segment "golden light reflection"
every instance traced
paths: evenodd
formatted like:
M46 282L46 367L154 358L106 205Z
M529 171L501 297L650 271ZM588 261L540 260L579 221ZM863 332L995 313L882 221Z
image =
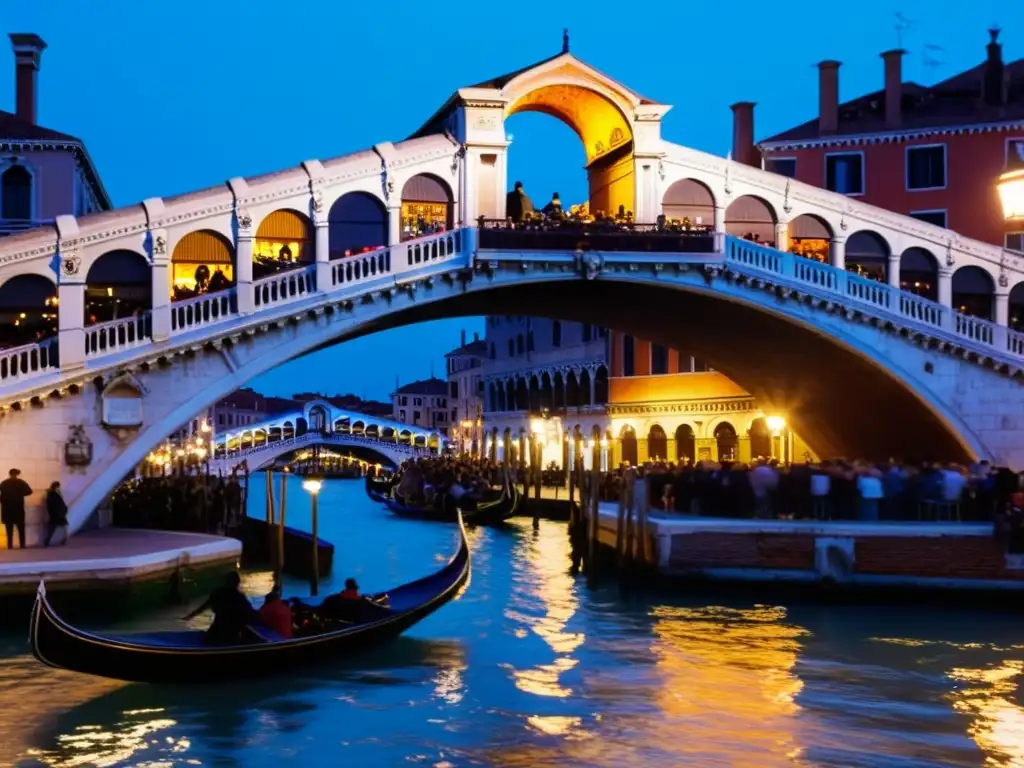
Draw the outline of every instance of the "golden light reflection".
M655 701L667 717L685 722L696 731L718 732L714 744L701 744L703 764L746 765L753 754L765 755L764 766L784 758L790 761L800 754L797 733L797 718L800 708L795 699L804 684L793 672L801 648L800 639L807 631L786 622L785 609L765 606L748 609L663 607L653 609L655 641L651 648L662 685Z
M948 676L962 685L951 694L955 710L971 718L968 734L985 754L987 766L1024 766L1024 709L1016 702L1021 674L1024 669L1024 661L1008 660L995 667L983 668L953 668Z
M176 721L165 717L153 717L140 722L128 720L114 724L111 731L99 726L84 725L76 728L74 732L57 737L58 749L52 752L31 749L25 754L42 764L54 768L75 768L82 767L108 768L125 763L138 753L155 743L160 744L160 751L181 754L192 746L188 739L176 739L169 737L154 740L153 735L176 725ZM164 713L162 709L122 713L127 717Z
M506 611L506 617L521 625L514 631L518 637L528 637L531 633L545 642L556 655L552 662L524 670L512 670L513 679L520 690L537 696L561 698L572 696L573 690L561 682L561 676L579 663L571 656L586 639L583 633L566 631L567 625L578 609L579 603L574 591L575 580L568 572L567 541L559 528L539 532L536 537L529 539L522 558L515 558L516 562L526 562L535 575L530 577L530 583L536 584L536 592L522 599L515 599ZM533 608L536 603L538 597L545 612L539 616L525 609Z

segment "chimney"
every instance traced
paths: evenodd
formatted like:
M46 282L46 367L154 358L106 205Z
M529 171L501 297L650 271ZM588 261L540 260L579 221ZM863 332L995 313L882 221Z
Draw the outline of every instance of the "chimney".
M733 139L731 156L734 161L758 167L761 163L754 158L757 153L754 143L753 110L756 103L748 102L738 102L731 106L733 113Z
M838 130L838 105L839 101L838 70L841 62L830 60L819 62L819 133L824 134L832 134Z
M894 49L880 54L884 61L885 112L885 128L890 129L896 129L901 127L902 121L901 111L902 91L902 58L906 51L899 49Z
M995 27L989 30L990 40L987 46L987 60L984 67L982 92L984 102L991 106L1003 106L1006 100L1005 75L1004 63L1002 57L1002 45L997 41L1000 30Z
M461 333L460 346L465 346L466 344L466 333L465 329L462 329Z
M48 46L37 34L27 33L10 33L10 37L15 55L16 106L15 113L18 118L32 124L37 122L37 77L42 51Z
M479 341L479 334L478 332L474 332L473 337L473 341L475 342Z

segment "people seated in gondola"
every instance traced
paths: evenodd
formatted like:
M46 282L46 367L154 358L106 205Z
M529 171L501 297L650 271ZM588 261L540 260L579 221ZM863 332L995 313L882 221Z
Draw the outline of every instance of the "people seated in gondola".
M355 600L360 598L359 587L355 579L350 577L345 580L345 589L340 594L340 598L348 600Z
M258 611L258 616L261 624L282 637L290 639L293 635L293 617L291 609L286 602L282 600L279 587L275 586L266 596L264 603Z
M259 623L259 616L248 599L240 591L240 577L236 570L226 575L224 585L213 592L203 604L186 616L184 620L189 620L208 610L214 612L214 620L203 638L208 645L232 645L243 641L243 633L247 625Z
M457 481L452 483L448 490L448 494L450 505L464 511L475 510L477 507L478 498L472 489L466 487L464 478L460 476Z

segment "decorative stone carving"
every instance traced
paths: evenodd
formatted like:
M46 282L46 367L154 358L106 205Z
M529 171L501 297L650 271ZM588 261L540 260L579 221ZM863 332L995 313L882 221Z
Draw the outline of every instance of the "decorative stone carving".
M324 208L323 193L319 188L314 188L312 195L312 200L311 204L314 214L318 214L322 213Z
M156 235L153 239L152 254L155 256L161 256L166 255L167 245L166 238L161 235Z
M128 440L143 424L143 399L147 391L145 387L135 376L125 373L115 377L105 384L101 393L102 421L104 428L110 430L119 441Z
M793 207L790 201L791 180L787 178L784 191L783 210L788 214L792 211Z
M844 232L848 231L849 225L847 221L845 217L845 213L842 213L840 221L840 229Z
M666 178L666 174L665 167L663 161L659 159L658 164L658 174L662 182L664 182Z
M604 266L604 260L600 253L589 251L585 252L577 251L576 264L577 270L579 274L588 280L596 279L603 270Z
M953 267L956 262L955 256L953 252L953 239L949 238L947 241L945 262L948 267Z
M65 464L70 467L82 467L90 465L93 457L93 443L87 436L84 424L69 426L69 436L64 446Z
M731 176L731 154L725 165L724 180L724 191L727 197L732 195Z
M79 274L81 263L81 259L73 250L70 253L61 255L61 268L62 274L66 277L71 277Z
M247 230L251 229L252 223L252 217L245 207L236 209L236 218L238 226L240 230Z

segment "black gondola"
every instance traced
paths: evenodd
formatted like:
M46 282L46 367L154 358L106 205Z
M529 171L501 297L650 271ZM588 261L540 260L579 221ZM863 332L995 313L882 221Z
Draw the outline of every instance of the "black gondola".
M383 503L390 495L393 484L391 478L377 478L367 473L366 478L366 492L369 497L376 502Z
M391 512L401 517L422 520L442 522L452 522L461 514L467 525L497 525L503 523L517 513L521 495L515 486L508 486L496 500L480 503L475 509L460 510L455 506L427 507L417 507L404 505L391 498L382 498L381 500Z
M461 516L456 515L460 539L459 549L446 566L432 575L388 591L388 608L370 611L363 621L317 635L284 639L267 630L251 628L251 643L231 646L206 646L202 630L93 634L71 626L59 618L47 600L44 586L41 582L30 621L30 640L34 656L45 665L115 679L143 682L190 682L199 683L272 675L299 666L348 655L361 648L377 645L398 635L454 598L470 576L470 552Z

